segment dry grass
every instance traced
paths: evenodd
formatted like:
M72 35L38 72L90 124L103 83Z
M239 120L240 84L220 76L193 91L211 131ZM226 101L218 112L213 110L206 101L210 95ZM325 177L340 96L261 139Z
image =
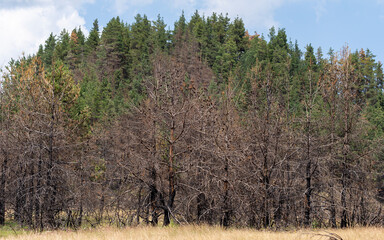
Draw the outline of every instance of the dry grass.
M114 228L102 228L94 230L68 231L58 231L39 233L28 233L17 236L7 237L6 240L19 240L23 239L34 240L47 240L49 239L56 240L122 240L132 239L138 240L142 239L155 240L166 240L170 239L187 240L223 240L227 239L236 240L247 240L251 239L260 240L314 240L329 239L329 237L321 236L327 233L318 229L318 231L306 230L287 232L281 232L259 231L248 229L233 229L225 230L218 227L196 226L182 226L178 227L169 227L165 228L159 227L154 228L150 227L141 227L120 229ZM343 240L384 240L384 228L354 228L356 229L336 230L325 230L329 232L335 233L341 236Z

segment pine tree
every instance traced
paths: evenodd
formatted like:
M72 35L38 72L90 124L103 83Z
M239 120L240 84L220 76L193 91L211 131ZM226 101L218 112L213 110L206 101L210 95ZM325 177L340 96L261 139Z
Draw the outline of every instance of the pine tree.
M228 29L228 34L227 39L230 39L235 42L237 55L237 59L239 59L242 53L243 54L247 49L247 44L248 40L245 36L245 28L242 19L237 17L233 21L230 25Z
M152 47L155 49L161 50L165 50L169 47L168 44L169 38L169 34L166 29L166 25L167 26L164 22L164 20L159 14L156 21L153 21L153 29L152 33L153 43L150 44L154 46Z
M70 36L69 48L69 52L66 59L69 65L71 70L77 68L79 64L83 63L85 58L84 54L85 52L85 37L81 29L81 28L76 29L76 27L72 32Z
M310 44L306 46L305 59L305 68L308 69L310 68L312 71L316 71L317 69L317 61L314 53L314 49L311 44Z
M93 23L93 28L92 28L86 41L87 52L89 53L96 50L100 43L99 29L98 20L99 19L95 19Z
M55 55L58 60L65 61L69 52L69 48L70 38L69 33L64 29L60 34L59 39L55 48Z
M46 66L50 66L52 63L54 57L54 53L56 44L56 39L52 32L46 41L45 41L43 58L43 62Z
M132 76L139 77L147 76L151 71L149 58L151 46L150 47L151 33L151 24L146 15L142 17L139 13L135 18L135 23L131 25L130 46L130 56L132 63Z
M185 33L186 27L187 26L186 19L184 15L184 11L182 11L182 13L178 21L175 22L174 27L174 34L172 35L176 36L178 34L183 35Z
M134 63L130 61L130 43L130 33L128 27L122 22L121 22L119 16L110 20L107 25L103 30L101 37L101 42L102 46L99 52L99 56L102 73L101 79L106 77L110 79L112 88L116 90L128 84L130 80L130 70L131 66L134 66Z

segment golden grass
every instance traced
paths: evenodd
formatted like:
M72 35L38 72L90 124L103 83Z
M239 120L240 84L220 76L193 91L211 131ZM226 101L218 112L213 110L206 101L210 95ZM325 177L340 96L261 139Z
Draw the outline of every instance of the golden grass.
M47 240L49 239L56 240L122 240L132 239L138 240L142 239L155 240L166 240L170 239L185 240L223 240L227 239L236 240L247 240L251 239L258 240L313 240L330 239L321 235L327 233L324 231L335 233L341 236L343 240L384 240L384 228L360 228L340 230L305 230L286 232L259 231L250 229L233 229L225 230L219 227L197 226L180 226L178 227L137 227L121 229L113 228L102 228L90 230L70 231L57 231L38 233L28 233L17 236L7 237L6 240L20 240L24 239L33 240Z

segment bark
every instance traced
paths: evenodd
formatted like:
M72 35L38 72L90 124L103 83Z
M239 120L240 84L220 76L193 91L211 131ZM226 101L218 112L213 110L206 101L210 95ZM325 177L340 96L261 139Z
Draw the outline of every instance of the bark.
M1 170L0 187L0 225L4 225L5 221L5 212L6 208L5 203L5 189L6 179L6 175L8 164L8 155L6 151L4 149L3 152L3 158L4 158L3 162L1 166Z
M221 221L221 225L225 227L229 227L230 223L230 215L229 192L229 185L228 178L229 180L229 175L228 171L229 165L227 157L226 157L225 161L224 174L225 178L224 183L224 187L223 206L223 216Z
M310 135L309 131L310 127L310 121L311 120L307 121L307 143L306 160L307 158L306 170L305 175L306 173L306 181L305 202L305 210L304 225L309 228L311 221L311 216L310 216L312 209L311 202L312 184L311 186L312 174L312 161L310 155Z
M173 145L175 140L174 138L175 124L173 120L172 119L170 137L169 156L168 177L169 185L168 194L169 194L167 203L164 207L164 226L166 226L170 224L170 211L172 211L174 201L176 194L175 185L174 166L173 168L174 162L174 149L173 151L174 146Z
M155 184L156 178L156 170L153 168L151 172L152 183L150 187L150 212L152 219L151 218L151 223L154 227L155 226L158 224L158 219L157 208L156 204L158 192Z

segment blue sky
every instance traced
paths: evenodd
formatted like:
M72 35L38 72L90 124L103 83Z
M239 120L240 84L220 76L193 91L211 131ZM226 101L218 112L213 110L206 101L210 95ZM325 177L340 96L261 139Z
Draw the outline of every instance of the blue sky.
M251 34L255 32L267 36L269 28L273 26L286 29L288 37L293 41L297 40L302 50L309 42L316 48L321 47L326 54L331 47L338 51L347 43L352 51L362 48L368 48L377 56L376 60L384 61L384 48L382 44L384 37L384 0L208 0L204 1L200 0L93 0L0 0L0 67L4 66L11 58L21 57L22 53L29 54L37 52L39 44L43 44L51 32L58 35L63 28L70 30L80 26L87 33L92 26L94 19L98 18L100 26L104 26L112 17L119 16L124 22L132 23L136 14L145 14L154 21L159 13L171 29L183 10L188 20L196 9L202 14L209 15L213 12L228 13L232 19L238 16L244 20L246 27Z

